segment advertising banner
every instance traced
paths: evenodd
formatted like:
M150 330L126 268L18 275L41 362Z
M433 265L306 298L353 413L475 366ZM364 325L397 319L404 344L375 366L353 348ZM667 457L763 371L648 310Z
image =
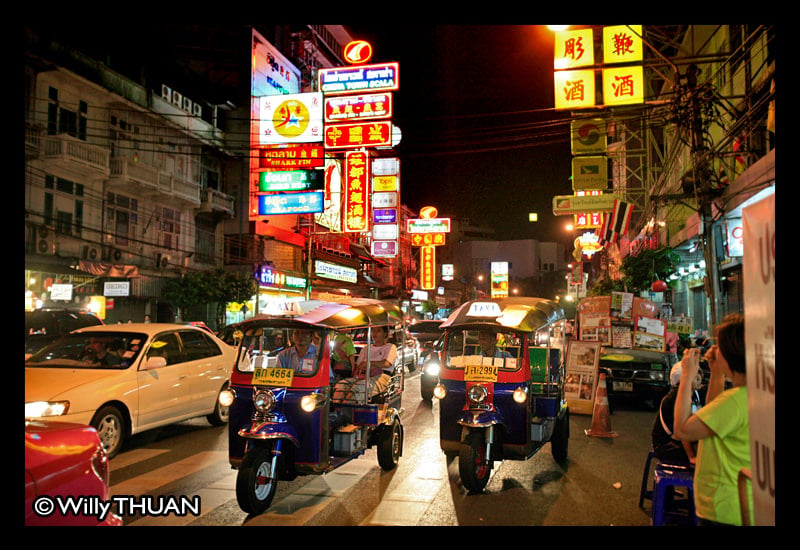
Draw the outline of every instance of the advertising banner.
M566 374L565 395L569 407L570 413L591 415L593 411L594 397L597 383L601 342L589 342L578 340L571 340L568 345L566 367Z
M311 143L323 141L323 98L321 93L313 92L311 93L265 96L259 98L259 145L290 143Z

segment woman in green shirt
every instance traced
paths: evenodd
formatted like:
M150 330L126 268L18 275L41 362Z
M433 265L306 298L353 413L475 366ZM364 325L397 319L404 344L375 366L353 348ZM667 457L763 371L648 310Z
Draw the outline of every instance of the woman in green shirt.
M691 408L692 382L699 369L700 350L695 348L688 351L683 361L680 384L675 404L674 433L679 440L699 441L694 478L694 494L696 513L702 525L742 525L741 509L738 490L738 474L742 468L750 468L749 418L746 379L744 332L744 319L742 315L734 314L726 317L716 331L717 345L712 346L705 355L711 371L705 405L692 415ZM748 510L753 510L752 489L748 488ZM732 388L725 390L726 379L732 383Z

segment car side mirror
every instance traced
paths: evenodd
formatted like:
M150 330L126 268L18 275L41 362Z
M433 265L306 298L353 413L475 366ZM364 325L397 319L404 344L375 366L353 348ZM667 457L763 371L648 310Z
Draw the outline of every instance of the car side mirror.
M166 358L162 356L149 356L144 366L144 370L148 370L160 368L165 367L167 364Z

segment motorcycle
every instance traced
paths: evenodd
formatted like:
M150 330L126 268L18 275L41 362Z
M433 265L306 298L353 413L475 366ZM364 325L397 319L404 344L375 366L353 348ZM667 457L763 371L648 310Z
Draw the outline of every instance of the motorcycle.
M323 302L314 300L288 302L272 311L237 324L242 335L229 389L220 396L220 403L229 407L229 461L232 468L238 470L236 481L237 502L242 510L253 515L261 514L272 505L279 480L293 480L296 476L325 474L364 454L367 449L377 446L378 463L383 470L393 470L402 454L403 430L400 405L404 383L404 369L396 367L386 388L372 397L366 390L360 393L361 397L345 402L333 402L332 343L336 332L385 326L394 327L403 323L403 311L389 302L365 299L349 299L346 303ZM302 345L303 331L311 331L313 342L302 357L296 352L293 364L286 353L298 340ZM366 389L370 383L368 374L363 383Z
M487 301L470 301L457 308L441 326L445 331L438 381L432 393L439 401L440 446L448 457L458 457L460 480L469 492L481 492L486 488L495 460L528 460L549 441L555 461L560 462L567 460L569 432L569 410L565 396L565 321L563 309L546 299L517 297Z

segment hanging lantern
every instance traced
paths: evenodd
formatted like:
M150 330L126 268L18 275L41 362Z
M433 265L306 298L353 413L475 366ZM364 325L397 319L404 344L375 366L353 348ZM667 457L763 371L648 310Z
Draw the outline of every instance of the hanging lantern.
M662 292L666 291L668 287L666 282L662 280L658 280L654 282L653 282L651 286L651 290L654 292Z

